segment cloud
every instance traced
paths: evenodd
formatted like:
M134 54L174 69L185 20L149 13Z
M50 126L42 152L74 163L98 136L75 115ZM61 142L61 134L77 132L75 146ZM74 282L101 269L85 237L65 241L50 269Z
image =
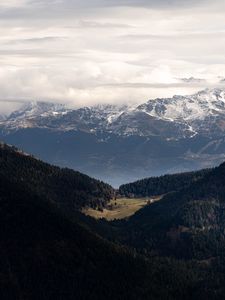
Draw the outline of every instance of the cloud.
M44 43L48 43L53 41L62 42L66 39L66 37L52 36L46 36L44 37L29 38L21 39L14 39L7 42L8 45L17 44L32 44L39 43L37 44Z
M30 0L1 0L0 4L0 8L10 9L11 8L19 8L23 7L29 3L28 1Z
M203 84L207 83L205 79L192 77L188 77L190 78L181 78L179 79L181 82L193 84L193 83L198 84Z
M74 106L79 106L107 102L142 102L150 98L165 96L170 96L174 93L188 94L203 88L223 84L218 82L218 76L225 79L225 61L224 46L225 42L224 19L225 5L223 0L201 0L197 1L171 0L129 0L94 0L90 1L66 0L9 0L0 2L0 100L0 111L4 109L6 101L28 101L32 99L50 100L69 103Z
M200 6L208 4L213 1L207 0L188 0L190 1L182 0L91 0L87 1L73 0L74 1L68 0L36 0L31 1L32 5L35 5L40 7L54 5L60 7L77 8L82 7L88 8L121 7L135 7L160 8L160 9L164 8L171 9L171 7L176 9L182 7L182 8ZM215 0L217 4L222 2L222 0Z
M133 26L127 24L115 23L108 23L92 21L84 20L80 20L81 21L77 22L77 25L69 27L70 28L104 28L102 29L109 28L132 28Z
M31 19L62 18L65 16L80 16L81 14L90 13L98 14L101 9L108 9L110 10L118 8L119 9L124 8L144 8L156 10L165 10L169 11L174 10L179 10L194 9L198 8L203 9L208 6L217 7L218 11L222 7L224 8L223 0L188 0L190 1L182 0L88 0L86 1L74 0L18 0L2 0L0 6L0 15L2 19Z

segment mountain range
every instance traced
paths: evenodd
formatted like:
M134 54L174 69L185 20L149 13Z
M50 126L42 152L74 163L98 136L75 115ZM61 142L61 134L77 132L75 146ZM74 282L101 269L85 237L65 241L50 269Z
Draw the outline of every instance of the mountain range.
M69 108L65 105L52 103L38 102L27 103L18 110L7 116L2 116L0 120L0 138L6 142L17 146L48 162L64 167L69 167L106 181L116 186L128 181L132 181L140 178L184 171L188 171L217 165L225 159L224 151L225 141L225 90L219 89L206 89L193 95L154 99L137 106L121 105L101 105L76 109Z

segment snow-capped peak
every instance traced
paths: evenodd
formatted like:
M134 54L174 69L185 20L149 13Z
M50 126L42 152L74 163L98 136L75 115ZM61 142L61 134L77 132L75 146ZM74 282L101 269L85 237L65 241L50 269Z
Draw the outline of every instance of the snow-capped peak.
M39 101L33 101L26 103L18 110L12 113L9 117L10 119L15 118L33 117L38 116L45 116L51 114L53 115L66 110L66 109L65 105L61 104L52 103Z
M5 131L16 130L20 128L46 128L63 131L74 130L83 130L94 134L100 132L124 136L128 135L151 136L158 136L169 139L178 138L192 137L197 134L208 135L224 135L225 131L225 90L221 89L207 89L191 95L183 96L176 95L171 98L160 98L149 101L136 107L125 105L99 105L91 107L86 107L78 109L67 109L66 105L42 102L31 102L24 105L21 109L14 112L5 120L0 121L1 128Z
M150 100L146 103L139 106L137 109L144 111L153 117L154 117L166 120L176 121L180 120L187 121L193 120L200 119L202 120L211 115L217 115L225 112L225 91L221 89L206 89L195 94L186 96L180 96L176 95L171 98L159 98L154 100Z

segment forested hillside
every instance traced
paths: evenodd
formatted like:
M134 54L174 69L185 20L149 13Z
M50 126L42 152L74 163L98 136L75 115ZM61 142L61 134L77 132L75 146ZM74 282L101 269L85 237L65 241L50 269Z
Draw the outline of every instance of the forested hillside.
M224 232L225 220L225 187L225 163L215 169L189 174L190 184L187 179L183 180L184 188L178 187L176 192L170 192L159 201L145 207L127 220L108 222L103 220L97 221L85 216L78 212L81 206L90 205L95 206L104 205L114 192L111 187L74 171L56 168L42 162L14 148L2 144L0 151L0 251L1 258L0 269L0 291L2 300L15 299L23 300L78 299L113 299L138 299L142 300L163 299L223 299L225 282L225 236Z
M59 207L71 210L80 208L85 206L96 207L102 207L111 199L114 192L112 187L100 181L96 180L78 172L68 169L61 169L58 167L52 166L23 153L17 149L1 143L0 150L0 174L9 179L17 184L26 184L27 189L35 193L40 197L44 197L51 201L57 203Z
M225 242L225 235L224 231L225 221L225 163L210 171L203 172L204 176L194 181L179 191L170 193L162 198L163 199L144 208L138 212L126 222L122 222L119 226L121 230L121 240L126 243L140 249L149 255L161 255L172 256L178 258L204 260L212 261L222 257L224 252ZM193 179L195 177L193 172Z
M46 199L40 199L38 195L28 192L25 186L7 180L0 174L0 239L1 243L0 250L1 257L0 272L0 287L1 299L7 300L12 299L30 299L35 300L48 299L123 299L127 296L131 299L135 299L139 293L138 289L143 286L143 275L147 275L148 269L141 259L134 259L131 254L104 241L74 222L67 221ZM139 267L144 274L139 274Z
M55 200L51 202L51 196L55 195L50 184L48 191L45 184L46 197L31 185L33 175L35 183L40 183L34 175L36 170L40 170L51 167L17 152L12 149L4 146L1 151L0 194L0 253L1 257L0 270L0 292L2 300L40 300L61 299L65 300L80 299L89 300L122 299L188 299L193 296L197 297L200 291L203 296L205 292L200 283L206 276L204 270L195 271L192 264L160 258L149 259L139 256L135 251L110 243L93 233L85 227L75 218L71 221L65 217L57 207ZM23 162L27 167L32 163L30 175L30 180L27 184L23 177L16 178L14 174L23 174L19 168L23 168ZM49 172L46 177L42 172L43 177L42 182L48 181ZM10 174L13 166L15 170L11 179Z
M147 178L131 183L125 184L120 186L119 191L120 194L127 197L147 197L165 194L169 192L177 191L184 188L188 186L194 182L200 179L212 170L206 169L204 170L170 175L166 175L158 177L153 177Z

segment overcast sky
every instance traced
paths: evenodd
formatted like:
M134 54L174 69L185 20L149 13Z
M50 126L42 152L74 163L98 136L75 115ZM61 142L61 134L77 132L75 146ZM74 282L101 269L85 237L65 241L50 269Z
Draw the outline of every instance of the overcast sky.
M144 102L151 98L181 94L188 94L207 87L223 86L222 80L225 76L225 24L224 20L225 10L225 0L85 0L0 0L0 110L5 111L16 107L16 103L31 100L44 100L62 102L75 106L81 106L101 103Z

